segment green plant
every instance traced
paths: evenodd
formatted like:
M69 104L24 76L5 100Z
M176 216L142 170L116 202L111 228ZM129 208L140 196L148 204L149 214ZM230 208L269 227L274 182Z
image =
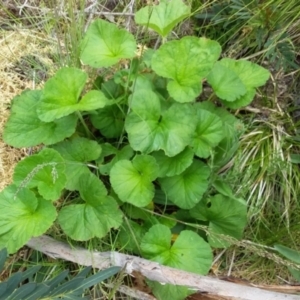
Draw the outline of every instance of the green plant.
M300 253L290 248L279 244L275 244L274 247L275 250L283 256L288 259L294 263L299 264L300 262ZM288 268L293 277L299 282L300 280L300 269L297 269L293 267L289 266Z
M269 76L269 71L249 61L224 58L220 60L221 48L216 41L188 36L178 40L168 41L168 35L175 25L189 15L189 8L179 0L170 2L162 1L158 6L142 8L135 17L137 23L149 27L162 36L163 44L158 50L146 49L141 56L136 55L136 41L132 34L103 20L97 20L90 25L81 44L81 61L93 68L103 70L97 78L89 78L86 72L76 68L64 67L48 80L42 90L25 91L14 99L10 117L5 127L3 136L6 143L15 147L30 147L45 144L41 151L19 162L15 169L13 183L1 192L0 197L2 208L0 212L0 247L7 247L10 253L14 252L26 243L30 238L45 233L56 221L67 236L79 241L105 237L108 233L115 234L119 247L170 266L201 274L207 273L212 262L212 247L222 248L231 244L223 237L230 236L240 240L247 220L247 210L245 201L234 196L230 187L218 174L218 170L231 159L238 146L238 140L243 131L243 124L225 108L236 109L249 104L255 96L256 88L264 84ZM181 299L189 293L186 289L152 283L154 294L161 298L165 293L174 294L173 299ZM212 93L207 101L199 102L198 98L202 92L202 83L210 84Z
M11 275L7 280L0 282L0 300L12 300L17 299L22 300L31 299L29 300L52 299L90 299L87 297L83 297L85 290L111 277L120 271L120 267L113 267L99 272L93 275L89 275L92 267L87 267L75 276L70 277L68 270L63 271L57 276L49 280L38 282L36 278L42 266L38 265L39 266L32 267L23 272L18 272ZM3 270L7 256L7 252L5 248L0 251L0 272Z
M277 71L281 68L287 70L291 68L296 69L298 66L296 62L296 55L297 51L294 44L294 34L289 30L298 19L299 15L298 2L294 1L271 0L262 2L258 0L232 0L228 1L213 1L200 8L200 11L195 13L195 18L200 23L196 26L200 33L217 40L224 46L231 57L260 56L267 59L268 62L272 62Z

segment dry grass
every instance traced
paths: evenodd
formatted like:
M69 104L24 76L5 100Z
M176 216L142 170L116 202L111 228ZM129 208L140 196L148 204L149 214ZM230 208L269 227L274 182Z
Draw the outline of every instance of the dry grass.
M3 127L9 115L9 110L12 99L26 89L32 89L38 87L36 84L36 80L24 76L23 71L20 67L17 67L24 57L34 54L38 59L46 64L51 64L51 60L47 57L49 52L51 52L50 41L42 34L32 31L19 29L14 31L0 31L0 46L1 50L0 55L0 190L2 190L5 186L11 182L14 167L16 163L26 155L26 149L15 149L5 144L2 138ZM43 81L38 84L42 85Z

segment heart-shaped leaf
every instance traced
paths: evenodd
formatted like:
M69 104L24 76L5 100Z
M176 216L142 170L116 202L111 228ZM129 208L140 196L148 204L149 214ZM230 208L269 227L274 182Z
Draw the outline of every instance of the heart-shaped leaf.
M190 8L184 4L182 0L171 0L173 1L161 0L159 5L153 6L146 6L139 10L135 15L135 22L142 25L146 26L154 30L163 37L166 37L170 32L176 25L190 14Z
M167 226L159 224L156 225L152 226L142 239L141 245L141 249L144 257L152 260L164 265L199 274L207 274L211 266L212 260L212 252L210 247L197 233L187 230L181 231L181 232L172 246L171 242L172 236L171 231Z
M256 64L246 60L236 60L228 58L224 58L219 62L224 66L225 66L230 69L236 73L247 88L256 88L260 86L264 85L269 78L270 76L270 72L266 69Z
M20 248L32 237L38 236L46 232L56 219L56 211L51 202L38 197L31 191L25 188L20 188L15 185L10 185L3 190L0 194L0 249L6 247L9 253L14 253Z
M66 188L70 190L76 190L77 188L82 174L87 174L90 172L87 166L88 162L98 159L101 153L101 146L95 141L80 137L78 137L73 139L64 141L53 146L53 150L54 149L59 152L64 159L66 164L66 168L65 172L67 177Z
M199 106L200 109L206 110L218 116L222 120L223 128L223 138L221 142L214 148L213 154L210 165L216 170L225 165L232 157L237 149L239 145L239 138L244 131L244 126L242 122L233 115L223 108L214 106L212 102L204 101L206 102L197 103L196 106Z
M194 291L184 286L173 285L169 284L161 284L158 282L153 282L147 281L147 283L151 289L152 292L156 298L156 299L161 300L170 299L175 300L179 300L186 299L189 295L194 294Z
M59 70L55 75L46 82L43 92L42 99L37 109L37 112L40 119L45 122L49 122L71 114L77 111L86 111L95 110L104 107L107 103L108 100L101 91L92 90L82 97L81 102L79 99L85 85L87 78L87 74L79 69L64 67Z
M170 177L160 178L159 181L163 190L169 199L175 204L179 207L185 209L189 209L195 206L201 199L208 186L208 178L210 174L210 171L207 165L197 160L194 160L193 164L189 167L182 173L178 175Z
M209 228L211 232L208 238L210 245L214 247L226 247L230 245L230 242L226 241L221 235L228 235L234 238L238 239L242 238L243 231L246 225L247 221L247 208L246 204L243 200L239 200L218 194L208 199L203 200L196 205L190 212L191 216L197 219L204 221L209 221Z
M98 19L91 24L87 30L83 41L81 47L81 58L82 62L96 68L104 67L108 67L115 64L122 59L131 58L135 56L136 47L136 43L133 35L124 29L120 29L115 25L104 20Z
M195 106L197 115L198 122L194 136L192 141L190 145L193 147L195 153L198 157L205 158L209 157L213 148L218 145L219 142L224 138L223 123L220 118L216 115L204 109L199 106Z
M155 190L154 186L152 182L157 178L158 172L158 166L155 160L152 156L146 155L140 155L135 157L132 161L126 160L121 160L116 163L112 168L110 174L110 181L113 188L119 197L123 202L127 202L139 207L143 207L150 203L153 199Z
M208 83L211 85L214 91L219 98L226 101L231 102L236 100L240 97L246 94L247 90L241 79L239 77L234 71L229 68L225 66L220 62L217 62L214 66L212 70L209 74L207 78Z
M152 91L141 90L134 93L130 103L132 111L126 118L125 123L125 128L127 132L130 143L133 149L144 153L148 153L159 150L163 150L167 156L174 156L183 151L190 142L196 126L196 120L194 112L190 106L185 104L173 104L167 109L161 112L161 105L158 96Z
M245 86L246 86L247 90L246 94L240 97L234 102L222 101L223 104L228 107L233 109L237 109L241 107L249 105L253 100L256 92L255 88L264 85L270 76L270 72L266 69L254 63L244 60L235 60L227 58L223 58L220 63L224 66L235 72L239 77Z
M206 77L211 70L216 61L220 55L221 51L221 46L216 42L205 38L185 37L180 40L171 41L161 46L155 53L152 58L152 68L160 76L172 79L168 84L167 88L171 96L178 102L192 102L199 95L202 89L201 83L202 79Z
M256 93L256 90L253 88L248 88L246 94L245 94L234 101L232 102L221 100L222 103L227 107L232 109L236 109L247 106L248 105L252 102Z
M57 200L60 196L62 191L66 184L65 166L65 162L58 152L52 149L45 148L37 154L32 155L27 157L23 160L19 162L15 168L13 179L15 184L21 187L33 188L37 187L39 192L45 199L50 200Z
M151 154L156 160L158 165L159 165L159 173L158 177L167 177L177 175L181 173L192 164L194 155L194 153L188 146L187 148L178 154L172 157L166 156L163 151L158 151Z
M95 237L102 238L113 228L118 228L122 223L122 214L116 202L112 197L108 196L104 185L94 174L91 173L85 174L80 177L78 189L81 197L85 202L84 204L74 204L63 207L59 213L58 220L62 228L67 235L76 240L84 241Z
M47 123L40 120L37 113L37 108L40 102L42 94L42 91L38 90L26 91L14 98L10 116L4 128L3 137L4 141L8 144L15 147L29 147L41 144L49 145L54 144L72 135L76 131L77 117L74 115L70 115Z

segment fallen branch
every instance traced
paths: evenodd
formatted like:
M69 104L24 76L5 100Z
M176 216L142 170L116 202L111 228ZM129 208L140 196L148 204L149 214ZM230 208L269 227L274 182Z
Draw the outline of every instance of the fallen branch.
M137 257L116 252L91 252L82 248L72 248L67 244L56 240L47 236L41 236L36 238L32 238L27 244L29 247L39 251L53 258L58 259L58 258L74 262L81 265L88 266L92 265L94 268L103 269L113 266L119 266L123 268L125 273L130 274L134 271L139 272L148 279L162 283L169 284L186 286L196 291L203 292L219 296L224 298L242 300L300 300L300 296L296 295L292 295L269 291L250 286L240 285L235 283L223 281L218 279L206 276L202 276L168 267L164 266L152 261L147 260Z

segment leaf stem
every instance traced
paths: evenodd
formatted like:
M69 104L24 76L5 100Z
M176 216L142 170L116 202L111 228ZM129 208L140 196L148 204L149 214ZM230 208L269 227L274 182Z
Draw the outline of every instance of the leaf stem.
M88 138L91 138L91 133L82 116L80 112L78 111L76 112L79 119L84 128L85 131Z

